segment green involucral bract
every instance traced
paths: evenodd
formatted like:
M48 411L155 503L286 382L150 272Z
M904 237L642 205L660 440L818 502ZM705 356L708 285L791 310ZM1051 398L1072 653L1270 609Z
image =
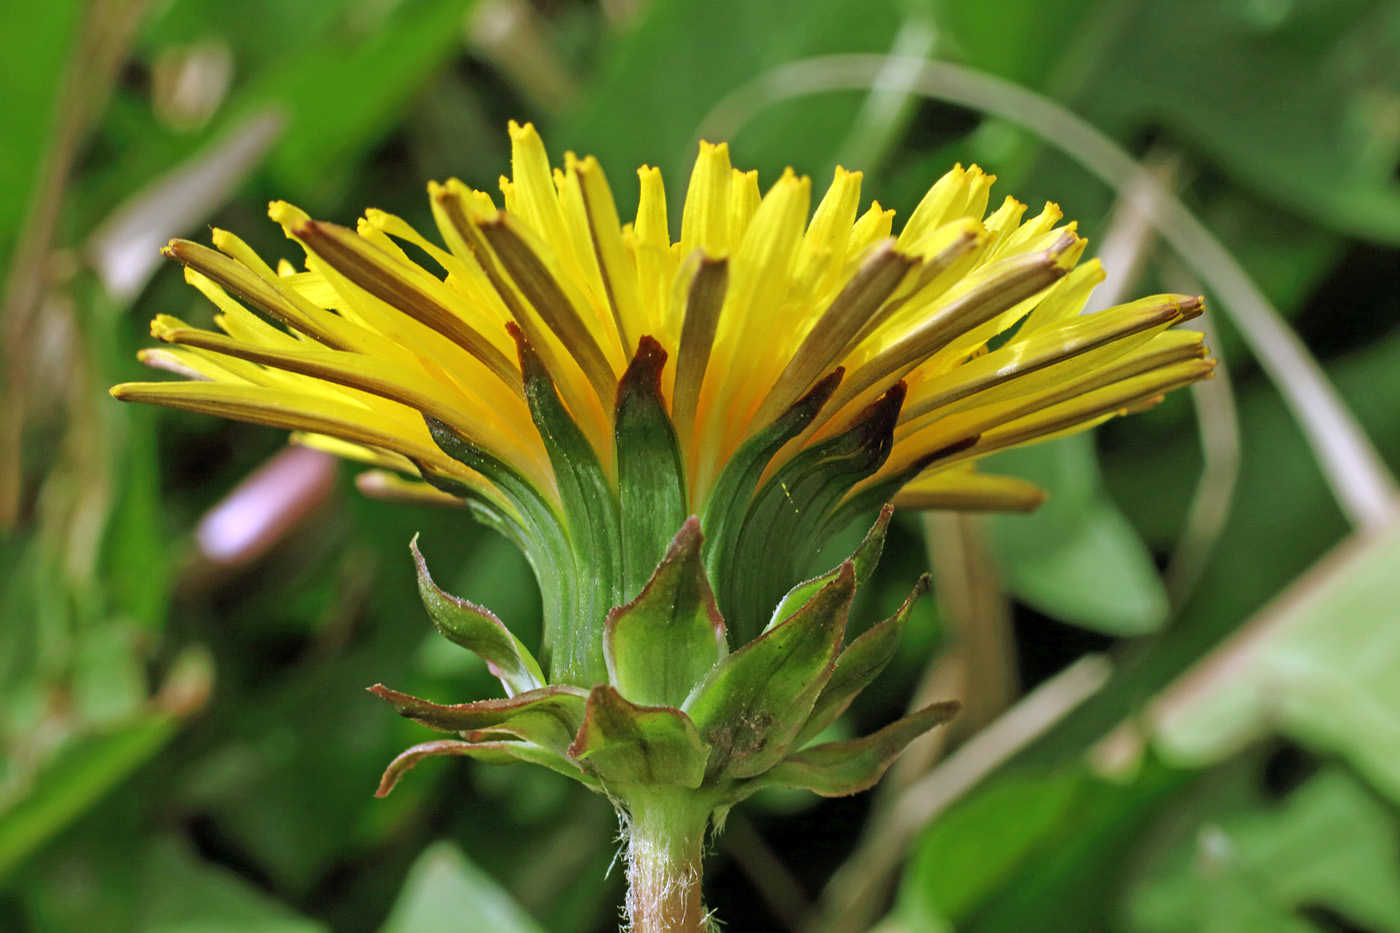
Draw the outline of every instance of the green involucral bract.
M879 556L891 509L886 508L855 554L832 571L796 585L781 603L768 630L731 654L700 554L703 543L697 518L687 519L636 599L609 612L602 627L607 676L590 690L563 683L516 690L539 664L488 612L437 589L415 547L424 602L442 632L486 659L510 697L453 705L437 704L377 685L370 690L407 718L459 738L419 744L394 761L384 776L383 794L418 760L435 755L463 755L493 762L529 761L543 764L621 800L669 787L697 791L707 807L728 806L765 786L800 787L827 795L853 793L869 788L910 741L955 713L956 703L935 704L862 739L810 746L809 742L834 721L891 660L914 601L928 589L927 575L893 615L842 647L852 595Z
M487 610L436 587L415 542L413 549L423 601L439 632L485 659L507 697L443 706L377 685L371 690L407 718L455 737L423 743L399 755L386 772L379 792L387 793L406 770L427 756L461 755L491 762L527 761L547 766L627 805L685 794L703 821L766 785L805 788L826 796L869 788L911 740L951 717L957 704L934 704L861 739L812 745L891 660L912 606L929 585L925 575L896 614L846 643L847 616L857 587L868 580L881 554L892 508L885 506L855 553L826 573L802 580L856 483L878 469L887 456L905 389L898 384L829 440L800 454L770 476L764 473L778 451L807 427L843 377L837 369L736 452L697 515L686 518L685 469L661 389L666 353L656 341L644 337L616 390L615 478L586 440L525 335L515 328L526 399L549 454L562 508L438 423L428 423L443 451L489 476L510 493L511 511L483 508L479 514L522 546L536 571L546 600L545 639L539 661Z

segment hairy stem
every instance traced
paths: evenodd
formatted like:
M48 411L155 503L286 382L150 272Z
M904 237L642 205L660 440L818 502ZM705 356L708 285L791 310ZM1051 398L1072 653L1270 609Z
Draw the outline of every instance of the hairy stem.
M632 933L702 933L709 928L701 897L702 857L709 807L699 806L689 795L655 792L628 798L624 818L627 829L629 886L626 907Z

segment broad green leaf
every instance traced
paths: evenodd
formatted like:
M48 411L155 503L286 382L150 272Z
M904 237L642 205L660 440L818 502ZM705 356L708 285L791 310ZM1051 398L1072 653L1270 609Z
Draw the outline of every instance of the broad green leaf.
M397 122L404 105L455 50L462 34L462 20L471 0L432 0L404 5L382 28L373 31L364 41L345 47L332 41L286 57L260 74L228 108L235 117L273 102L287 111L288 129L272 153L268 167L279 187L303 191L314 190L322 183L327 166L342 163L359 154Z
M952 0L935 0L938 24L947 34L946 41L954 45L967 64L1031 87L1039 87L1048 79L1060 77L1056 69L1068 67L1064 60L1068 44L1080 54L1088 54L1099 45L1083 42L1085 31L1103 29L1107 24L1093 14L1103 10L1072 0L993 0L972 7Z
M84 222L94 224L133 192L166 176L177 164L243 125L254 115L273 112L285 118L285 128L263 164L269 192L312 208L339 208L335 200L355 182L349 173L379 144L401 130L414 102L460 48L463 20L472 0L416 0L378 9L347 0L305 4L256 0L233 11L209 0L180 0L149 11L153 21L140 39L143 67L163 66L198 43L228 48L234 56L234 86L211 122L198 133L176 131L152 113L147 92L119 87L101 135L112 156L89 166L75 182L77 208Z
M727 654L726 632L701 562L702 540L697 519L691 519L682 526L651 579L633 602L610 611L605 623L604 648L610 680L624 697L640 705L679 706L716 662Z
M1165 802L1191 775L1162 768L1149 760L1131 783L1105 782L1074 766L1006 774L930 824L919 839L900 896L899 914L918 925L926 919L953 921L958 930L972 933L1045 928L1048 917L1055 917L1052 928L1077 931L1101 929L1107 906L1120 889L1124 872Z
M1400 154L1384 109L1400 90L1400 10L1386 2L1293 3L1274 7L1215 3L1211 0L1188 0L1175 5L1140 4L1116 45L1117 57L1105 70L1092 101L1095 122L1129 132L1146 118L1213 158L1236 182L1334 229L1392 245L1400 243L1400 183L1394 177ZM1190 46L1193 67L1180 68L1178 50Z
M1322 928L1305 919L1304 908L1327 908L1351 927L1383 933L1400 932L1400 836L1392 813L1343 771L1329 770L1313 777L1280 805L1243 810L1236 806L1201 824L1182 846L1159 858L1127 898L1131 928L1142 933L1311 933Z
M1035 514L992 517L993 546L1011 593L1049 616L1113 635L1130 636L1148 634L1161 626L1170 611L1166 593L1150 554L1134 530L1100 490L1092 437L1083 433L997 456L995 469L1023 476L1049 492L1049 499Z
M1144 696L1164 689L1202 656L1345 536L1348 528L1296 424L1273 387L1259 380L1239 385L1238 408L1242 445L1239 476L1226 526L1191 597L1130 676L1112 682L1061 731L1058 741L1085 748L1141 708ZM1152 542L1165 546L1177 536L1200 469L1191 426L1163 427L1150 413L1123 420L1114 447L1104 453L1114 495ZM1382 452L1395 457L1400 430L1400 408L1390 402L1400 395L1400 369L1394 365L1400 337L1384 336L1352 354L1329 363L1329 375L1370 436L1379 440ZM1229 715L1220 717L1222 727L1231 723ZM1052 758L1064 753L1042 748ZM1162 750L1169 759L1178 760L1173 752Z
M543 933L543 928L521 909L496 880L473 864L450 842L438 842L425 849L415 862L380 933L440 933L448 929L464 933Z
M144 661L132 626L119 619L111 619L86 630L74 646L74 675L72 685L76 710L81 720L100 730L113 727L118 728L143 716L143 707L148 698Z
M294 54L311 39L320 40L337 34L337 26L346 31L353 27L357 32L376 25L383 28L385 20L356 22L348 29L345 20L349 8L353 9L353 0L327 0L312 4L287 3L282 0L248 0L235 9L219 0L174 0L151 11L138 40L142 46L154 48L192 44L213 34L228 42L242 61L260 66Z
M172 553L175 547L165 529L154 427L156 423L155 412L140 406L124 406L119 409L126 441L120 464L111 464L117 475L117 497L103 549L104 578L114 603L128 618L148 631L158 631L164 624L169 595L176 575ZM122 349L105 342L113 355Z
M1145 635L1160 628L1169 613L1168 599L1152 559L1132 527L1114 507L1102 500L1091 506L1075 525L1073 537L1046 554L1021 558L1005 566L1008 590L1047 615L1106 633L1123 636Z
M568 113L563 131L570 144L593 154L610 169L619 204L632 203L637 187L629 168L642 164L661 165L675 209L695 154L695 136L700 123L725 95L780 64L812 55L839 52L888 53L906 13L903 4L882 0L852 4L843 0L774 0L762 3L728 0L698 4L677 0L649 3L639 22L616 42L605 68ZM832 161L861 106L862 95L844 94L794 100L768 110L734 142L738 166L761 169L764 189L788 163L802 172L817 173Z
M1019 866L1060 827L1078 797L1082 779L1077 773L1057 776L1038 775L1004 779L931 824L919 839L901 895L901 909L907 916L957 919L967 914L977 903L1014 875Z
M782 758L808 717L819 694L831 675L855 586L853 565L847 560L839 577L831 582L790 619L717 663L684 705L705 741L714 746L709 768L711 775L725 774L741 778L762 773Z
M677 785L697 789L704 778L710 749L701 739L695 725L685 713L671 707L647 707L634 704L625 699L611 686L602 683L589 694L586 717L569 752L570 756L599 777L605 786L644 784Z
M148 933L328 933L329 927L324 923L302 916L228 869L205 863L174 840L157 843L151 858L146 885L147 904L139 928Z
M1281 731L1311 748L1343 756L1393 801L1400 801L1400 681L1400 641L1394 613L1396 582L1400 577L1400 523L1382 534L1350 539L1250 621L1237 637L1227 641L1158 702L1156 718L1158 746L1169 760L1196 766L1222 759L1268 731Z
M987 472L1006 473L1027 479L1048 492L1047 500L1034 512L1028 515L995 516L990 519L997 556L1005 561L1013 561L1025 556L1036 556L1056 548L1072 537L1074 527L1098 497L1099 471L1092 434L1078 433L1066 437L997 453L983 461Z

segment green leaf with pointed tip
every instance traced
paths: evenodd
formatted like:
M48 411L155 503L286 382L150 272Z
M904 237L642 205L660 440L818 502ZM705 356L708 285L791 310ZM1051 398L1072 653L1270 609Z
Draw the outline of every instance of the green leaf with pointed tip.
M973 434L917 459L906 468L843 499L832 511L816 534L817 540L824 541L848 527L855 519L890 502L902 488L935 463L972 447L980 440L981 434Z
M590 442L567 410L544 363L519 328L509 323L507 327L517 344L526 401L550 459L568 527L570 561L552 570L555 574L564 575L569 565L579 583L574 606L554 619L549 646L552 681L587 686L606 680L602 646L602 628L597 623L609 609L623 602L618 507L614 492Z
M864 584L876 567L882 553L884 541L894 507L887 503L882 508L877 520L850 559L854 568L857 588ZM840 571L839 566L826 573L799 584L787 593L779 604L765 630L769 630L789 618L818 591L838 575Z
M599 684L589 694L585 719L568 753L609 786L629 784L677 785L693 789L699 787L704 778L706 762L710 752L690 718L676 708L643 706L628 702L611 685Z
M437 731L470 734L497 732L510 734L561 754L566 752L584 717L586 693L579 688L559 685L528 691L507 699L491 699L456 705L439 705L376 684L368 691L392 705L399 714Z
M808 717L817 698L832 673L855 586L854 566L847 560L839 574L791 618L716 664L682 707L695 722L703 738L714 747L709 774L748 778L765 771L782 758Z
M487 503L463 484L449 478L438 476L420 466L420 475L434 487L481 506L494 523L504 523L513 537L519 537L522 544L529 544L534 538L548 536L549 540L562 542L564 531L558 513L542 492L514 469L481 449L478 445L448 424L425 414L424 421L436 446L453 459L490 479L495 487L516 511L517 515L507 515L494 504Z
M416 745L399 754L385 770L375 795L382 798L390 793L405 773L426 758L445 756L465 756L493 764L511 764L517 762L537 764L558 772L596 789L599 785L596 779L582 771L566 758L529 742L504 740L474 742L444 739Z
M756 433L729 458L704 505L702 523L708 542L706 553L707 570L711 580L725 580L733 564L733 547L743 527L745 518L763 472L775 455L791 440L809 426L840 384L845 371L839 367L815 385L771 424ZM721 595L721 610L728 613L729 608Z
M526 533L524 523L508 510L484 497L480 492L453 478L436 475L422 462L413 460L424 482L433 488L462 500L463 504L474 519L500 533L518 546L523 548Z
M547 683L538 663L533 657L497 617L488 610L469 601L449 594L437 587L418 548L416 535L410 545L416 566L419 590L423 603L439 632L451 641L475 653L486 661L493 675L500 679L508 694L513 695L542 687Z
M484 452L467 438L445 423L425 415L424 419L435 444L447 455L487 477L515 509L515 515L509 515L471 495L465 498L474 516L502 533L521 549L533 569L544 603L545 632L542 641L542 660L548 665L552 646L559 636L561 626L576 615L575 608L581 598L574 573L560 572L560 568L573 568L574 560L563 518L545 495L517 472ZM461 485L420 469L425 480L435 487L456 495L462 495Z
M623 592L631 596L647 584L673 535L685 519L685 491L683 467L675 432L661 393L661 374L667 359L667 353L652 336L641 337L635 355L619 383L615 412L615 436L620 502Z
M843 796L867 790L874 785L908 744L927 731L950 720L960 707L955 700L935 704L902 718L869 736L847 741L822 744L790 756L754 782L762 786L779 786L809 790L826 797Z
M856 483L878 470L887 458L893 443L893 432L906 390L901 382L865 409L846 431L799 453L777 470L755 496L746 513L727 575L715 578L722 591L721 604L726 619L740 642L762 631L763 620L810 563L823 540L820 533L832 511Z
M910 595L892 616L874 626L850 643L838 657L831 678L819 696L810 716L793 743L799 749L837 720L856 696L874 680L894 656L913 604L929 589L930 577L925 573L919 579Z
M646 586L633 602L610 611L605 624L604 649L610 681L628 700L645 705L679 706L716 662L728 652L725 630L701 560L702 537L699 520L693 517L684 523Z

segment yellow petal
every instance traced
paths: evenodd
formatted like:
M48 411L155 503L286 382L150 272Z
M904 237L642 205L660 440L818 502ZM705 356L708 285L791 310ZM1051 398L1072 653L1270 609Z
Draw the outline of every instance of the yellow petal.
M580 273L573 241L567 230L547 153L540 137L532 124L520 125L511 120L509 127L512 149L511 162L514 207L508 205L556 255L576 279Z
M1011 255L1029 248L1028 244L1037 238L1051 231L1064 216L1058 205L1052 202L1047 202L1041 212L1035 217L1023 223L993 246L991 258L999 258Z
M928 451L939 450L969 438L978 438L977 443L946 461L946 465L1044 436L1082 429L1133 405L1209 375L1215 361L1201 358L1200 334L1168 332L1108 365L1077 378L1060 382L1040 391L923 422L901 425L895 432L895 449L878 475L885 477L897 475L919 461Z
M382 470L373 470L357 474L355 483L360 492L372 498L398 504L426 506L465 507L466 503L457 497L437 489L425 482L411 480Z
M727 144L712 145L702 141L687 191L683 213L679 254L686 257L699 248L715 255L721 255L729 249L729 211L731 203L732 168L730 164Z
M199 381L218 381L233 382L240 381L234 375L207 358L180 349L160 347L161 348L143 348L137 352L138 360L151 368L173 373L188 379Z
M290 430L332 435L359 444L391 450L421 463L442 475L469 482L477 475L444 454L432 441L425 426L412 434L403 425L376 413L305 394L261 387L198 382L174 382L170 383L125 383L111 388L110 393L119 400L143 402L241 420ZM495 501L501 501L498 493L493 490L489 493Z
M776 311L782 304L807 216L810 195L810 178L798 178L789 169L764 198L735 254L730 270L729 291L719 320L719 328L703 384L697 420L703 427L699 442L704 450L696 480L697 489L707 490L715 465L732 452L758 402L752 383L756 364L772 360L762 352L770 334L778 324Z
M732 247L742 242L749 226L762 201L757 170L745 172L734 168L732 172L727 242Z
M924 361L945 348L961 335L984 324L1050 285L1065 274L1064 259L1078 241L1067 233L1061 241L1044 250L1012 256L975 273L934 311L922 317L913 328L886 341L868 354L842 384L827 411L855 410L863 407ZM839 428L839 418L827 423Z
M672 400L672 418L682 442L691 440L703 380L707 369L727 292L729 261L724 258L710 258L698 251L688 258L677 277L672 302L682 309L683 324L676 359ZM689 444L691 451L697 450L695 444ZM688 465L693 471L696 465L692 462Z
M943 416L969 404L988 405L1014 395L1027 395L1081 373L1095 371L1117 357L1141 346L1168 327L1181 322L1199 307L1199 300L1177 295L1159 295L1070 321L1055 328L1044 328L957 367L912 389L901 413L901 422L912 422L933 412Z
M545 451L535 436L517 434L513 429L515 424L528 424L528 414L520 411L514 419L493 418L494 410L471 392L453 392L432 378L377 358L331 350L285 351L242 343L210 332L178 326L178 322L161 328L160 339L223 354L286 372L296 373L360 390L401 405L444 422L501 461L515 465L541 489L554 486Z
M644 242L654 244L663 248L669 248L670 243L664 187L660 170L654 167L642 166L638 171L640 190L640 196L635 225L635 233Z
M1094 288L1103 282L1106 276L1098 257L1078 266L1059 282L1027 316L1021 325L1021 331L1028 334L1043 327L1047 327L1070 319L1080 314Z
M564 401L596 449L606 470L612 467L611 413L615 379L610 365L596 346L581 345L577 354L556 335L554 328L575 329L582 327L568 293L559 296L547 249L540 249L523 226L457 181L432 188L435 214L453 252L474 258L490 287L506 307L511 318L547 366ZM547 306L537 308L521 290L522 280ZM506 249L520 279L516 280L495 247ZM487 228L494 232L495 245L487 241ZM556 315L552 325L544 319L544 314Z
M622 360L610 360L587 313L582 307L584 300L560 268L553 263L546 247L510 215L502 212L493 218L476 222L477 227L499 262L502 269L519 291L525 303L554 334L580 366L602 404L610 406L615 396L618 375L626 365Z
M769 423L810 388L815 381L835 366L844 353L849 343L895 291L915 264L915 260L896 252L892 241L888 241L867 256L845 287L810 328L800 347L791 356L788 363L753 419L760 426Z
M996 242L1003 239L1019 226L1027 206L1008 195L998 210L984 220L984 226Z
M793 275L798 285L796 290L803 293L796 300L810 300L826 291L831 281L845 266L851 235L859 204L862 173L848 171L838 166L831 184L815 212L803 238Z
M851 255L857 254L876 242L891 236L895 211L883 209L877 201L873 201L870 207L854 225L849 239L848 250Z
M1006 511L1031 512L1046 500L1046 494L1033 484L1016 477L983 474L969 469L952 468L933 471L917 478L905 486L893 497L895 508L924 510L931 509L959 511Z
M376 448L351 443L340 438L327 435L302 432L292 432L288 439L290 443L326 452L341 458L410 474L418 472L411 461L399 454Z
M500 349L453 310L454 298L444 284L418 267L405 265L355 233L339 226L322 222L307 221L289 226L289 232L312 254L359 289L437 332L466 351L506 386L511 386L518 377L518 370Z
M900 235L898 245L904 249L920 237L951 219L952 208L966 201L967 173L959 163L934 183L915 209Z
M649 321L641 306L636 269L624 242L616 206L602 169L595 158L589 156L571 169L571 177L575 179L587 219L587 225L603 287L621 343L619 348L625 358L631 358L639 338L647 331Z

